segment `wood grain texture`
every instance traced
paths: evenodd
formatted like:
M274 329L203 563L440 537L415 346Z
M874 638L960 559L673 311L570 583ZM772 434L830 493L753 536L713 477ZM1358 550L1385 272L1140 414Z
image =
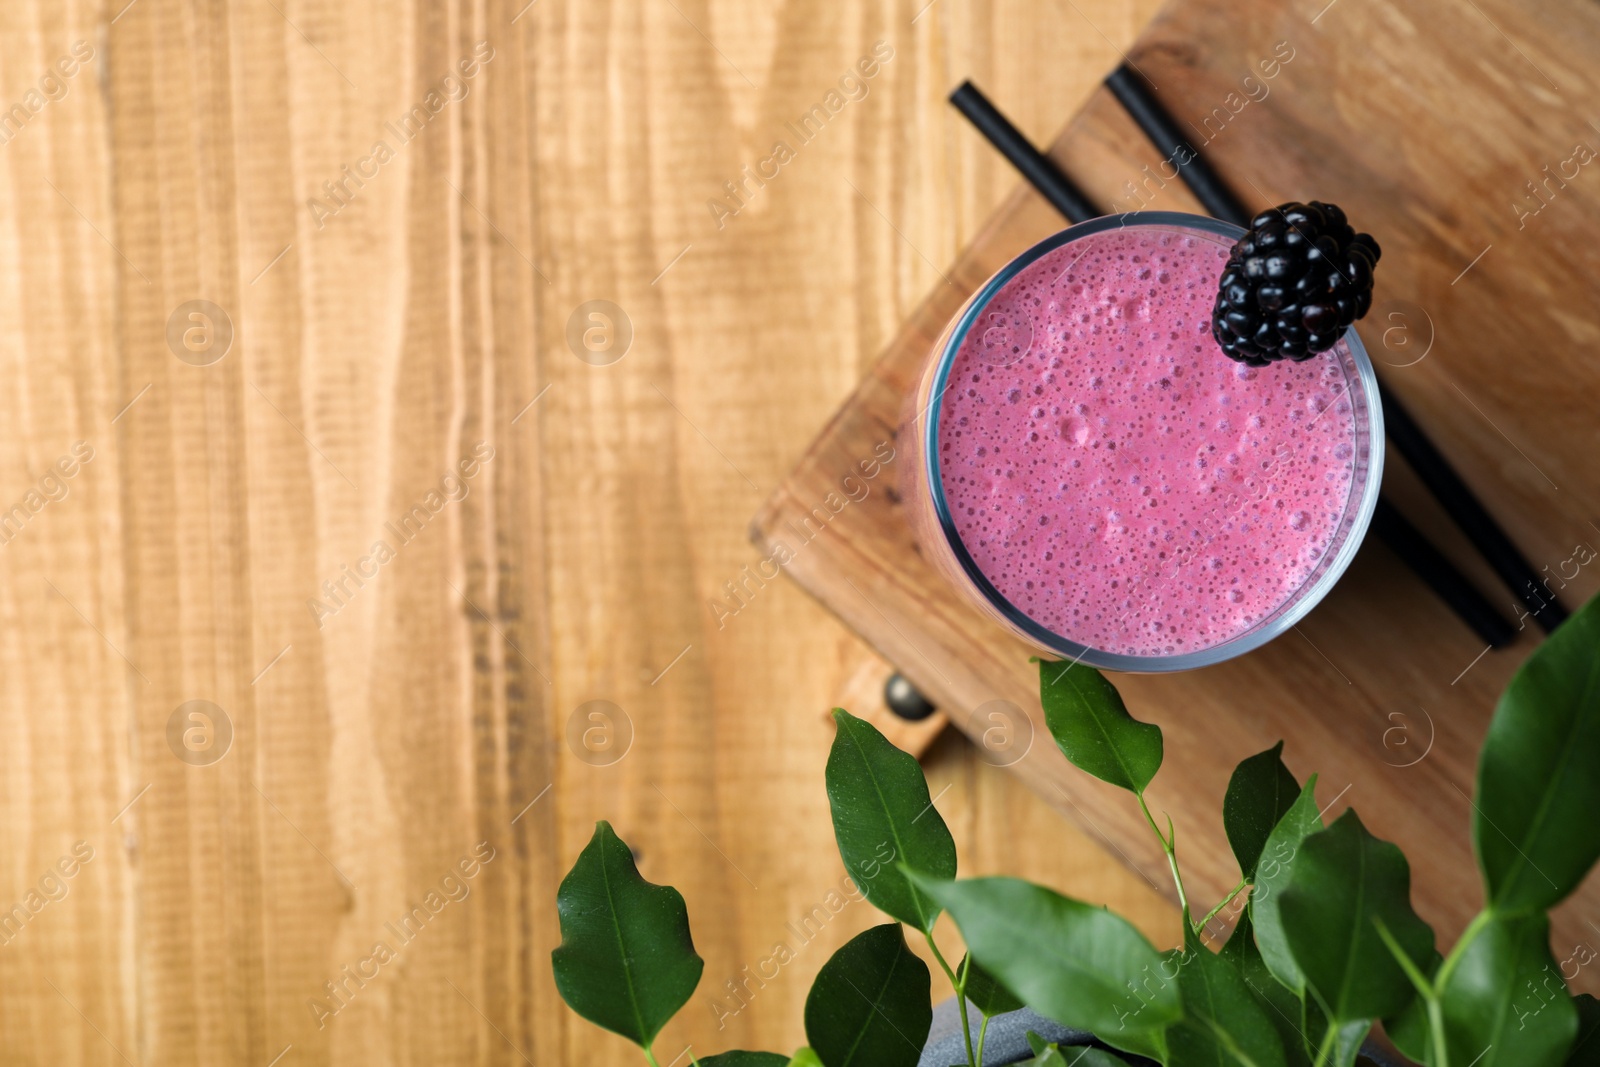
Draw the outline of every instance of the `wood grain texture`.
M884 662L788 581L765 580L746 523L1013 182L943 103L952 85L975 76L1038 138L1055 129L1155 11L1152 0L852 1L596 0L249 0L19 0L0 9L0 104L27 112L0 140L0 246L5 250L0 508L24 508L0 541L0 907L25 909L0 936L0 1060L7 1064L636 1064L637 1052L567 1013L550 981L555 886L600 817L614 821L651 879L683 889L707 967L701 991L660 1040L661 1061L738 1046L793 1049L809 980L833 948L878 917L852 902L740 1011L727 992L842 881L822 786L832 703L868 700ZM971 871L1015 871L1121 907L1163 942L1177 935L1170 906L953 733L929 750L929 774ZM894 57L722 225L710 207L881 41ZM618 362L591 366L568 346L569 318L594 299L624 308L634 340ZM89 56L68 76L40 85L79 41ZM185 711L188 701L213 703L208 737ZM194 300L217 305L224 318L189 319Z
M1166 7L1129 54L1252 205L1321 197L1341 204L1385 246L1374 315L1362 329L1386 385L1400 394L1570 607L1596 592L1600 579L1573 546L1599 544L1596 405L1600 405L1594 235L1600 180L1587 166L1600 135L1590 113L1600 90L1600 17L1590 5L1564 4L1532 16L1507 3L1350 4L1277 0L1254 7L1247 26L1231 19L1232 6L1204 1ZM1214 900L1237 880L1217 811L1235 762L1283 736L1288 764L1301 776L1320 771L1319 796L1331 810L1356 805L1371 828L1406 848L1419 910L1451 940L1482 902L1468 835L1477 751L1499 690L1538 638L1531 625L1510 650L1492 654L1379 545L1366 547L1337 590L1291 634L1238 661L1181 676L1118 678L1134 714L1161 723L1169 757L1150 794L1173 817L1192 895ZM787 572L902 668L977 738L981 727L962 712L997 700L1013 702L1044 732L1028 650L959 601L919 555L896 498L884 493L845 511L787 565ZM972 290L1026 246L1061 227L1037 195L1017 189L932 292L755 523L758 544L794 543L806 513L858 456L901 430L902 407L940 330ZM1198 210L1107 92L1097 91L1053 146L1054 156L1101 205ZM1037 744L1015 770L1086 829L1116 841L1131 866L1161 883L1162 852L1122 793L1073 770L1049 744ZM1511 615L1514 605L1391 454L1393 494ZM1600 883L1592 880L1557 915L1554 950L1563 961L1594 938ZM1582 972L1574 985L1593 990L1595 976Z

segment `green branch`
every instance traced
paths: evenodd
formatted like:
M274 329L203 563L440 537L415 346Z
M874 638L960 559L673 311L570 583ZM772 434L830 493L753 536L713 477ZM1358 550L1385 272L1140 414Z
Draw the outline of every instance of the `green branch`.
M925 937L933 955L950 982L955 993L960 1016L969 1067L981 1067L975 1056L965 993L968 968L970 964L970 950L963 964L962 974L958 977L948 964L935 942L931 932L924 930Z
M1193 923L1190 908L1175 852L1175 832L1172 828L1171 819L1168 815L1169 835L1163 835L1153 817L1141 791L1135 794L1148 824L1161 843L1173 877L1182 912L1183 921L1187 924Z
M1328 1021L1328 1025L1314 1061L1313 1067L1324 1067L1330 1054L1336 1045L1338 1030L1338 1022L1330 1017Z
M1236 899L1239 894L1250 884L1247 880L1241 879L1231 892L1220 902L1202 919L1194 926L1194 930L1197 934L1201 933L1218 914Z

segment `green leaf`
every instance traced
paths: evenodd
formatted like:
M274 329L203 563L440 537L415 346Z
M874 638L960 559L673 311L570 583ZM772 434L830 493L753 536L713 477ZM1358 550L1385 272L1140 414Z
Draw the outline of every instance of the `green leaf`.
M1384 1020L1384 1031L1397 1050L1410 1061L1423 1064L1434 1063L1430 1026L1425 999L1415 997L1399 1014Z
M1057 1045L1052 1044L1045 1047L1033 1057L1016 1065L1016 1067L1128 1067L1126 1061L1108 1052L1093 1048L1072 1048L1065 1053Z
M822 1063L813 1050L808 1047L801 1047L788 1062L788 1067L822 1067Z
M1279 1036L1286 1062L1291 1067L1310 1067L1313 1053L1305 1036L1304 1005L1300 996L1277 980L1266 966L1255 940L1250 912L1246 909L1219 955L1237 970Z
M890 916L927 933L932 930L940 909L908 882L898 863L942 879L954 878L958 866L953 838L932 801L920 766L914 757L894 747L875 727L841 709L834 710L838 730L827 762L825 778L837 843L842 858L857 886L871 903Z
M1416 995L1414 987L1380 936L1376 923L1381 921L1404 952L1419 968L1430 960L1434 947L1433 931L1412 909L1409 896L1409 867L1399 847L1371 836L1352 809L1327 829L1305 838L1294 864L1292 883L1282 894L1280 911L1283 931L1295 960L1326 1012L1340 1024L1394 1015Z
M1132 719L1115 687L1096 670L1074 662L1040 662L1041 698L1047 724L1061 750L1074 765L1093 776L1136 793L1142 793L1160 767L1164 753L1160 727Z
M974 959L964 959L961 967L955 969L959 975L965 967L967 972L966 997L987 1018L1017 1010L1025 1006L1023 1002L1001 984L991 973Z
M1231 1067L1242 1062L1250 1067L1286 1067L1286 1058L1280 1036L1235 965L1208 950L1191 930L1186 930L1185 949L1169 955L1178 968L1178 983L1184 1011L1184 1021L1170 1030L1167 1036L1171 1067Z
M1501 916L1488 911L1477 918L1440 972L1438 986L1450 1062L1485 1067L1561 1067L1578 1032L1578 1013L1549 949L1549 917L1542 913L1523 916Z
M1090 1031L1105 1042L1130 1051L1159 1058L1162 1031L1182 1015L1174 975L1163 972L1163 958L1130 923L1107 910L1067 898L1051 890L1012 878L984 878L942 883L913 875L918 884L948 911L957 924L973 957L1035 1010L1066 1025Z
M1501 914L1546 910L1572 893L1600 855L1600 821L1593 817L1600 803L1600 675L1600 598L1592 599L1534 651L1504 690L1480 755L1473 835L1491 906Z
M823 965L812 986L805 1005L804 1018L807 1041L824 1067L916 1067L932 1023L931 982L928 967L907 948L900 924L891 923L869 929L846 943Z
M1037 1049L1034 1056L1021 1062L1017 1067L1070 1067L1069 1063L1056 1044L1047 1044L1041 1048Z
M1253 881L1259 859L1273 830L1293 805L1301 792L1300 785L1281 760L1283 745L1281 741L1272 748L1242 761L1233 772L1224 798L1224 823L1228 839L1246 881Z
M1565 1062L1565 1067L1600 1067L1600 1001L1588 994L1583 994L1573 997L1579 1020L1578 1035Z
M1126 1061L1112 1053L1099 1049L1088 1048L1076 1050L1072 1059L1068 1061L1064 1055L1063 1060L1067 1067L1128 1067Z
M700 1067L790 1067L791 1057L767 1052L729 1051L699 1060Z
M1240 914L1238 921L1218 954L1233 963L1237 967L1241 966L1243 960L1249 956L1259 957L1259 952L1255 944L1252 923L1249 909L1245 908Z
M562 943L551 953L556 987L567 1004L582 1017L645 1048L696 990L704 965L693 947L684 899L675 888L651 884L640 876L631 852L606 821L598 822L593 837L559 887L557 901Z
M1045 1047L1034 1056L1022 1062L1018 1067L1072 1067L1057 1045L1051 1044Z
M1290 884L1295 863L1305 838L1323 829L1315 794L1316 776L1312 775L1300 795L1270 834L1257 866L1255 884L1252 890L1249 905L1256 941L1262 957L1271 973L1298 995L1304 994L1304 978L1290 950L1282 928L1279 907L1283 890Z

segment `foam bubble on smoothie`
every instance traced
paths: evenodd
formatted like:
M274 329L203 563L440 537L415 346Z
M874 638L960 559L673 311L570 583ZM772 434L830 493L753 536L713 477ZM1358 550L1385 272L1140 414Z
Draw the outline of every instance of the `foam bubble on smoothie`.
M1352 483L1357 432L1342 365L1345 343L1309 361L1251 370L1224 357L1210 334L1210 312L1229 247L1219 239L1139 226L1092 235L1053 250L1020 272L987 304L953 361L939 419L940 473L957 534L979 569L1013 606L1047 629L1078 643L1113 653L1143 656L1183 654L1223 643L1253 627L1292 598L1320 563L1343 519Z

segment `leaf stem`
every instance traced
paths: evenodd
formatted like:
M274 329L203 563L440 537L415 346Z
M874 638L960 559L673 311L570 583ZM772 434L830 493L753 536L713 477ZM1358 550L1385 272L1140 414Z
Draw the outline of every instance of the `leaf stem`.
M984 1049L985 1045L987 1028L989 1024L989 1017L985 1015L980 1026L977 1045L976 1062L972 1067L983 1067L984 1059Z
M1338 1024L1336 1020L1330 1018L1323 1038L1312 1067L1323 1067L1336 1044L1338 1029Z
M960 1016L969 1067L981 1067L974 1055L974 1048L965 994L967 971L970 961L970 951L963 965L963 970L959 978L949 965L940 951L930 931L924 930L925 937L933 955L950 982L956 996L957 1005Z
M1208 926L1209 922L1231 903L1249 884L1247 880L1241 879L1229 894L1220 902L1202 919L1193 928L1198 935Z
M1449 1067L1449 1058L1442 1014L1442 1006L1437 996L1429 996L1426 1001L1430 1029L1433 1039L1435 1067Z
M643 1046L643 1051L646 1058L651 1067L660 1067L659 1063L653 1053L652 1046Z
M1142 792L1135 794L1148 824L1161 843L1173 877L1182 912L1183 921L1187 924L1192 923L1190 907L1175 853L1175 832L1171 833L1171 838L1161 832L1153 817ZM1171 821L1169 816L1169 832L1171 829Z

